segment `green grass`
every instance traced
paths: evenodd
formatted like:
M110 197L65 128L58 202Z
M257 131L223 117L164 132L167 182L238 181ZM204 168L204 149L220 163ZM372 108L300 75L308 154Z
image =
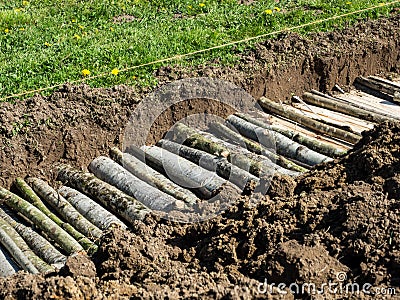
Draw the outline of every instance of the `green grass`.
M107 1L103 0L80 1L76 0L52 1L47 0L17 1L0 1L0 98L13 94L84 78L81 70L88 69L92 76L108 72L107 76L87 81L89 85L106 87L118 84L139 85L156 85L156 80L151 73L161 65L137 69L112 75L111 70L115 68L120 69L172 56L210 47L245 38L254 36L375 5L383 1L354 0L350 2L341 0L329 1L318 0L310 1L257 1L250 5L241 5L235 0L204 1L184 0L124 0ZM221 64L233 64L237 58L237 53L252 46L250 42L193 56L174 63L189 65L196 65L206 63L218 57ZM302 29L301 33L330 30L366 17L376 18L383 15L388 15L393 7L383 7L376 10ZM113 18L122 15L133 16L131 21L115 23Z

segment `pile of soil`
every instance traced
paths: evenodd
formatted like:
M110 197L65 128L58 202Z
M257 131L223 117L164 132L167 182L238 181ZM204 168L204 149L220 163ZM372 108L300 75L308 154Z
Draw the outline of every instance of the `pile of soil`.
M369 283L375 287L399 287L400 261L400 206L398 202L400 191L400 125L385 123L367 133L351 152L343 159L319 166L296 180L286 177L275 177L267 196L251 201L246 197L238 197L238 202L222 215L204 223L185 225L175 224L150 215L127 231L115 229L105 234L98 252L92 258L82 255L71 256L65 268L55 274L33 276L22 272L6 279L0 279L0 298L40 299L54 298L93 299L116 298L239 298L246 299L269 296L260 292L260 282L289 284L293 282L319 284L337 281L337 274L344 271L347 275L345 282ZM107 154L109 147L115 145L120 146L123 130L131 111L144 95L124 86L107 89L92 89L85 85L75 86L66 85L48 97L36 96L23 102L3 103L0 108L0 134L3 146L0 150L0 184L9 187L16 176L34 175L54 181L53 163L62 161L84 169L92 159L101 154ZM333 83L350 84L356 76L399 71L399 14L387 19L361 23L352 28L332 33L317 34L306 39L290 33L279 40L262 43L244 58L235 70L225 67L206 67L193 70L174 68L163 68L157 71L160 83L190 76L210 76L229 80L243 87L255 97L265 95L275 99L312 88L324 90L331 88Z

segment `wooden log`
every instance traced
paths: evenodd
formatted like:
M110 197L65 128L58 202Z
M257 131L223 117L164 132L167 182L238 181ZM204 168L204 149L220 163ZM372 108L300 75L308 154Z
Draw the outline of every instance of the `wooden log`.
M231 164L227 159L223 157L219 157L215 156L203 151L178 144L174 142L162 139L157 144L158 146L182 157L210 171L214 171L221 177L233 183L237 186L242 189L248 187L256 187L259 183L259 179L251 174Z
M114 186L128 195L133 197L142 203L147 207L154 210L163 211L169 211L178 208L184 208L184 203L148 184L138 178L108 157L100 156L92 161L89 166L89 170L97 177L106 182Z
M361 137L355 134L346 131L342 129L339 129L321 122L304 116L300 114L289 108L285 108L281 105L266 98L262 97L259 101L259 103L263 108L272 113L285 118L289 119L302 125L314 131L322 134L326 134L333 137L346 141L353 144L357 143L361 138Z
M395 86L391 84L386 83L381 80L377 80L372 77L373 78L370 77L366 78L362 76L360 76L356 78L356 82L363 85L375 90L385 93L393 97L396 92L400 92L400 89Z
M56 269L45 262L38 256L36 255L22 237L18 233L4 218L0 216L0 226L8 235L14 242L17 246L24 254L40 273L47 273L52 272Z
M17 217L10 211L9 211L4 207L0 207L0 218L2 218L22 237L29 247L38 256L46 262L51 265L59 269L64 266L66 260L66 256L60 253L52 244L39 234L31 228L28 227L17 221Z
M227 118L228 122L232 125L243 135L254 140L264 139L267 140L275 140L276 142L277 152L283 155L287 156L312 166L325 162L331 161L332 159L324 155L314 151L304 146L277 132L272 131L258 126L244 120L236 116L232 115Z
M209 199L218 194L227 183L227 181L221 178L214 173L207 170L162 148L155 146L142 146L141 148L145 153L148 160L161 171L167 174L176 183L182 186L197 191L204 199Z
M278 172L286 175L295 176L299 173L285 169L275 164L266 157L259 156L251 152L246 149L229 143L217 138L210 134L203 132L197 131L182 124L179 125L174 127L174 133L176 138L181 141L185 141L185 145L207 152L214 155L216 153L211 152L214 146L210 147L209 145L218 145L220 151L223 157L226 157L230 163L250 173L259 178L266 176L267 178L271 172ZM185 137L189 135L189 138Z
M181 200L190 205L196 204L199 200L192 192L188 190L181 187L170 180L160 173L153 169L148 166L139 159L134 156L127 153L122 152L117 148L112 148L110 151L110 155L112 159L113 159L134 175L145 182L156 187L160 190L167 194L171 195L177 199ZM143 155L144 158L144 152Z
M67 185L89 196L98 201L108 209L112 211L114 214L118 215L131 224L136 224L136 220L143 220L147 214L152 212L140 202L111 185L98 179L95 175L77 170L66 164L60 164L57 166L58 174L58 179Z
M52 207L60 215L70 224L74 227L80 232L90 239L99 241L101 239L103 232L96 226L89 221L72 206L65 198L60 195L46 182L37 178L31 177L26 179L27 183L30 184L34 191ZM92 243L91 248L96 246Z
M22 269L26 271L34 274L38 274L40 272L26 256L11 237L7 234L5 230L0 226L0 244L2 244L4 248L8 249L7 250Z
M239 145L246 145L247 149L252 152L261 155L265 156L280 166L284 168L298 172L306 172L307 169L299 165L294 162L287 159L283 156L275 153L275 152L268 149L261 144L247 138L232 130L226 126L220 123L211 123L210 126L210 130L215 136L225 138L230 142L235 144L239 143ZM275 142L274 144L272 148L275 148Z
M69 223L62 220L56 215L48 209L48 208L42 201L32 188L21 178L17 178L15 181L15 185L20 192L24 199L28 201L38 208L42 212L49 218L65 231L71 237L69 238L75 239L78 243L82 245L84 249L90 252L96 251L97 246L93 242Z
M372 122L380 123L392 119L385 116L369 111L347 104L342 101L338 100L333 100L306 92L303 96L305 102L324 108L352 116Z
M358 89L363 91L366 93L385 100L395 103L394 101L393 94L384 92L380 85L375 83L371 81L366 78L359 76L354 82L354 86Z
M380 77L374 76L368 76L368 79L372 79L371 80L384 83L390 86L394 89L394 91L400 92L400 84L393 81L388 80Z
M348 152L343 150L333 146L334 145L327 144L315 138L312 138L300 133L280 127L281 126L270 125L244 114L234 114L239 117L255 125L265 129L270 129L284 135L292 140L326 156L334 158L343 156Z
M57 192L66 199L69 203L73 205L75 209L79 212L92 223L99 228L103 230L106 230L113 226L118 226L123 229L127 229L126 225L114 215L105 209L97 203L85 195L76 190L66 186L62 186Z
M17 265L12 261L11 257L7 251L3 248L1 244L0 245L0 278L3 277L7 277L12 275L16 273L19 269Z
M83 251L83 249L81 245L65 231L35 206L23 199L16 195L1 187L0 188L0 199L4 201L4 203L15 211L23 215L34 224L44 232L52 239L59 244L61 248L65 250L68 254L72 254Z

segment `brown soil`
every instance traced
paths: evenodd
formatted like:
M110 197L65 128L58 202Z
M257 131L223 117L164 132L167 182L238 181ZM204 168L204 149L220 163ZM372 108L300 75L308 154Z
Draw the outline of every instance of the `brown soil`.
M66 267L57 274L34 276L21 272L10 278L0 280L0 298L38 299L51 298L90 299L119 298L262 298L268 296L257 292L260 282L289 284L294 281L319 284L337 280L337 272L348 272L348 282L369 283L377 287L396 286L399 294L400 254L400 207L398 203L400 192L400 124L383 124L365 135L352 152L342 160L320 166L296 180L280 176L274 180L268 195L251 204L244 196L224 214L208 222L192 225L177 225L151 216L128 231L114 230L104 236L99 252L92 259L82 255L71 257ZM60 160L84 169L96 155L106 154L110 146L121 145L122 133L131 111L144 95L124 86L107 89L92 89L87 86L66 86L46 98L39 96L14 104L2 103L0 109L0 132L3 144L0 153L0 179L3 186L9 187L15 177L30 174L54 181L53 164ZM277 40L258 44L257 49L246 55L236 69L221 67L201 67L191 70L174 67L159 69L156 74L161 83L190 76L209 76L228 80L242 86L256 98L265 95L274 99L288 99L291 93L299 94L308 89L330 90L334 84L350 85L356 76L400 71L399 42L400 15L395 15L389 19L361 23L343 31L314 35L306 39L295 34L283 35ZM159 134L167 130L171 119L167 111L160 123L155 125ZM184 115L185 106L171 110L170 115Z

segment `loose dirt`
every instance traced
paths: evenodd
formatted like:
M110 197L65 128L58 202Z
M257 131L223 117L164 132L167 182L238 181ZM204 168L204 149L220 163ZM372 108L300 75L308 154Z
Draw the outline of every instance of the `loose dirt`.
M150 216L127 231L115 229L105 234L98 252L91 258L81 255L71 257L65 268L56 274L34 276L21 272L7 279L0 279L0 298L38 299L51 298L93 299L115 298L262 298L266 297L258 282L289 284L293 282L321 284L338 281L337 274L344 271L347 275L344 283L368 283L376 287L395 287L399 294L400 254L400 206L398 202L400 193L400 125L386 123L367 133L351 152L343 159L319 166L296 180L286 177L277 177L272 183L268 195L250 203L246 197L238 197L237 203L221 216L203 223L192 225L179 225ZM243 87L256 98L263 95L276 100L289 100L291 93L299 93L312 88L329 91L336 82L342 86L350 85L357 75L386 74L400 71L399 42L400 15L386 19L363 22L351 28L331 33L316 34L306 38L290 34L259 44L256 49L241 58L241 63L234 69L226 67L199 67L195 69L184 69L177 67L166 67L156 71L160 83L195 76L208 76L231 81ZM3 186L9 187L16 176L34 175L54 181L53 163L63 161L84 169L92 159L101 154L106 154L110 146L121 145L122 133L132 110L145 94L124 86L107 89L93 89L86 86L65 86L48 97L37 96L22 102L0 104L0 132L2 143L0 154L0 181ZM172 116L190 114L191 110L182 106L165 113L157 127L157 136L166 131L169 125L168 113ZM333 294L323 298L334 298ZM299 298L308 296L300 293Z

